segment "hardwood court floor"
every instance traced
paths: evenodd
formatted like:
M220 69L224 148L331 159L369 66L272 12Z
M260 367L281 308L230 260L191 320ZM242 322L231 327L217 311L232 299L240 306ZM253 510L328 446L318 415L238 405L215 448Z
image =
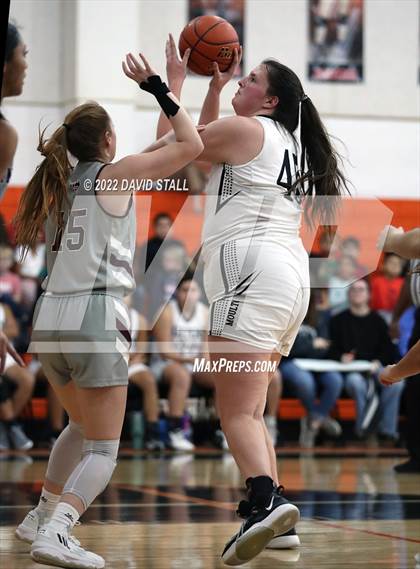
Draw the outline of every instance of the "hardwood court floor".
M94 502L74 532L84 546L102 555L111 569L209 569L226 567L220 560L220 554L227 539L238 529L239 521L234 512L238 501L242 498L240 476L231 456L206 451L191 455L165 455L161 457L146 457L142 454L122 453L111 486ZM415 569L414 554L420 551L420 475L395 475L391 467L402 460L400 456L369 456L348 452L298 455L295 451L279 461L281 481L286 488L286 496L300 508L302 519L297 528L302 544L298 550L266 551L244 567L259 569L366 569ZM42 566L33 562L28 555L29 546L14 539L14 529L37 499L46 465L45 453L35 451L29 458L19 455L0 455L0 569L35 569Z

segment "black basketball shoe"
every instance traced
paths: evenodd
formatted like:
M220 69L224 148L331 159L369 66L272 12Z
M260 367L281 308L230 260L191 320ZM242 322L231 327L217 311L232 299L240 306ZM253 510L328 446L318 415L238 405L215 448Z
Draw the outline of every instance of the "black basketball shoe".
M270 541L266 547L268 549L278 550L289 549L293 549L301 545L300 539L296 532L295 527L283 534L276 536ZM284 486L279 486L276 490L279 495L282 495L284 490Z
M261 476L256 478L247 480L248 493L249 501L244 500L240 502L237 512L244 520L238 533L229 540L222 554L222 559L224 563L231 566L242 565L257 556L270 542L274 537L282 535L294 528L299 519L299 511L297 507L289 503L275 487L272 479L266 476Z

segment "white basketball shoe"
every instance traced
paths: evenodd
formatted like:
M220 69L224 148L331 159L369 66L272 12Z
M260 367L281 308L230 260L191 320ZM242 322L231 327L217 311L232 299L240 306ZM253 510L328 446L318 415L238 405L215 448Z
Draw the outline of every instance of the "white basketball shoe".
M75 569L103 569L105 566L105 561L102 557L84 549L76 544L68 532L68 528L62 527L58 530L49 524L39 530L33 543L31 549L31 555L32 559L40 563L54 565L60 567Z

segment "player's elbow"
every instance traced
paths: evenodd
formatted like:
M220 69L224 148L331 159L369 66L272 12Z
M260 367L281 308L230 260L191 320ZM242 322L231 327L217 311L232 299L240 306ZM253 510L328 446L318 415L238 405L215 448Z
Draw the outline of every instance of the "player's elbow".
M182 149L179 156L181 161L183 165L185 165L193 161L202 153L203 149L203 144L198 137L198 140L194 139L190 141L186 141L182 143Z
M197 134L197 136L191 143L191 150L190 148L191 154L191 160L193 160L199 156L203 151L204 149L204 145L200 137Z

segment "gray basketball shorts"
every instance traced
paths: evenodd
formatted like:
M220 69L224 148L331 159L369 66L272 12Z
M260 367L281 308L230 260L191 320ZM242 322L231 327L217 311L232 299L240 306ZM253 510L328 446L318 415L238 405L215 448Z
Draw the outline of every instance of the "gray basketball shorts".
M46 292L39 298L34 312L32 337L29 351L37 354L46 375L50 381L62 386L73 380L78 387L87 388L128 385L128 360L131 341L130 336L129 314L122 298L105 293L91 293L60 296Z

